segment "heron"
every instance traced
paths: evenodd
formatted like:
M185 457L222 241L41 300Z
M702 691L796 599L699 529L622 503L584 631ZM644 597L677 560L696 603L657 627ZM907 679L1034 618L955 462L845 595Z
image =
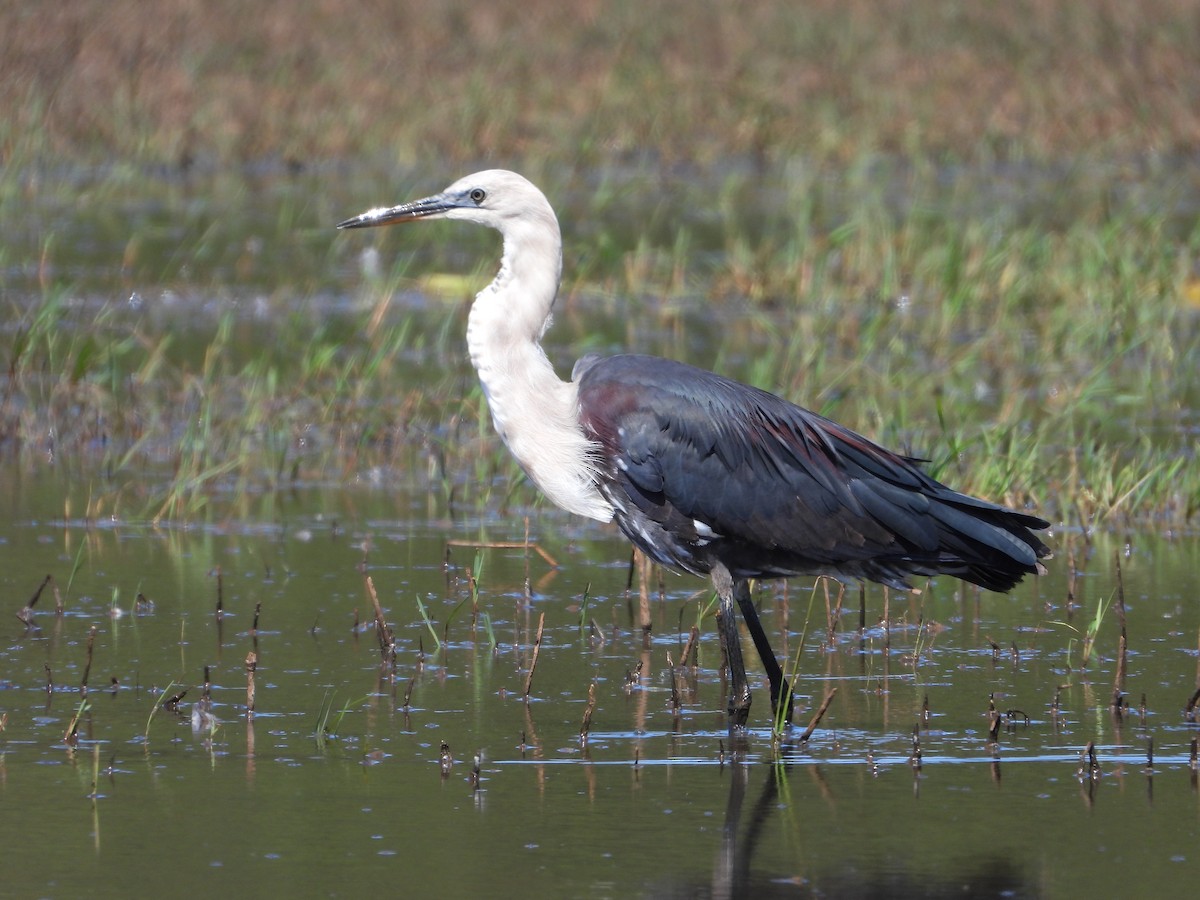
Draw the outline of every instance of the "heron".
M772 709L790 716L791 691L752 601L750 581L805 575L874 582L909 591L913 577L953 576L991 591L1008 592L1027 575L1039 573L1050 550L1035 533L1050 526L1040 517L952 490L924 472L919 459L892 452L840 424L768 392L678 361L645 355L586 355L575 364L569 382L558 377L540 342L550 324L562 270L562 238L556 214L543 192L523 176L507 170L487 170L460 179L439 193L400 205L372 209L338 224L341 230L433 219L463 220L500 231L504 245L498 275L473 299L466 331L467 350L482 386L496 431L536 488L562 510L600 522L611 522L651 560L674 571L709 577L719 599L717 620L731 680L726 709L731 728L744 729L752 701L733 607L737 606L768 677Z

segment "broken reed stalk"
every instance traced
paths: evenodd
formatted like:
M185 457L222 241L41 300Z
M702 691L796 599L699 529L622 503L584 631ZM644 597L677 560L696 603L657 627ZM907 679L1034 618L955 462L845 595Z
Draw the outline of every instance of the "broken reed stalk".
M86 696L88 689L88 679L93 659L94 641L97 631L97 627L92 625L89 632L86 648L86 657L85 664L81 680L81 695Z
M670 675L671 683L670 703L673 713L678 717L681 707L680 694L678 688L677 676L676 669L669 650L666 653L667 664Z
M820 706L815 713L804 731L799 737L800 742L807 742L817 727L830 705L838 690L835 686L827 692Z
M524 687L523 695L527 703L530 696L532 683L542 640L545 614L544 612L540 614L535 640L533 647L530 665Z
M1016 731L1016 720L1019 718L1023 720L1024 727L1028 728L1030 723L1030 716L1024 711L1017 708L1012 708L1005 711L1004 718L1007 722L1009 727L1009 731Z
M1117 582L1116 601L1116 613L1119 625L1118 654L1117 665L1113 683L1114 693L1124 692L1126 679L1127 665L1127 641L1126 614L1123 579L1119 550L1114 555L1116 567Z
M258 631L259 620L261 609L261 602L256 603L251 632L251 637L257 637Z
M367 575L364 578L366 587L373 606L377 637L384 662L395 662L395 641L392 631L386 622L371 576Z
M247 718L253 718L255 710L256 689L255 680L255 676L257 664L257 653L254 651L250 651L245 660L245 666L247 677L246 706L246 712Z
M1200 688L1196 688L1198 689L1192 694L1187 703L1185 709L1185 718L1189 721L1196 721L1197 717L1197 706L1200 701ZM47 666L47 672L49 675L49 670Z
M649 558L635 547L634 552L637 568L639 585L638 598L639 620L643 635L643 643L647 647L652 629L652 618L650 608L650 573L651 563Z
M1000 645L991 638L990 635L985 634L984 637L991 650L993 662L994 661L998 660L1000 652Z
M998 743L998 739L1001 717L995 705L994 694L989 694L989 706L987 714L989 725L989 741L993 743Z
M596 691L594 680L589 686L588 699L581 725L579 735L581 744L586 745L588 741L591 723L595 707Z
M640 682L640 678L643 668L643 661L639 660L633 671L627 670L625 678L625 687L627 692L631 691L633 687L637 686Z
M843 607L846 589L845 583L839 583L839 588L835 606L829 620L828 637L828 641L831 647L833 645L837 628L840 621L840 617ZM826 592L829 590L826 585Z
M699 630L698 626L693 625L690 630L688 639L686 643L680 659L680 666L685 667L689 665L694 666L698 666L698 650Z
M1089 779L1097 777L1100 773L1100 769L1094 741L1089 741L1086 746L1085 750L1087 762L1087 770L1086 774Z
M80 702L68 726L63 739L66 744L71 747L75 747L78 741L78 729L80 720L83 714L90 709L90 705L84 696Z
M25 625L30 626L33 624L33 609L47 585L52 581L52 574L47 574L24 607L16 613L17 618L22 621Z
M216 603L215 616L218 622L222 620L224 615L223 604L223 579L222 572L219 566L215 570L217 601Z
M827 621L827 627L828 641L832 646L835 627L835 620L829 590L828 579L822 579Z
M28 608L32 609L36 604L47 585L53 580L52 574L47 574L26 605Z

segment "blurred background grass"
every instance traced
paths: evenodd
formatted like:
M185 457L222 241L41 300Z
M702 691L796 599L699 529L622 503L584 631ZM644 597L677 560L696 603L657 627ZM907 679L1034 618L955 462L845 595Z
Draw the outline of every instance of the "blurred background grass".
M711 0L621 0L456 2L309 0L249 4L227 0L162 0L150 8L137 0L81 0L60 4L18 0L0 6L0 160L39 155L75 159L233 162L277 157L298 165L317 159L364 155L408 163L436 158L453 162L563 158L593 165L632 158L703 164L743 157L766 163L801 154L813 159L852 159L870 151L939 159L998 158L1060 159L1088 155L1193 154L1200 143L1200 7L1189 0L970 3L845 1L731 3Z

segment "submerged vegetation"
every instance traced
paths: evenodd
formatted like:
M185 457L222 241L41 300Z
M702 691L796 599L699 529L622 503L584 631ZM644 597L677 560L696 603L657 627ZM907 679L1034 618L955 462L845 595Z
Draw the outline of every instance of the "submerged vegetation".
M525 170L547 190L563 221L566 260L560 314L547 346L564 372L578 353L626 348L675 356L767 387L899 449L927 458L934 473L958 486L1083 527L1140 521L1175 529L1193 524L1200 507L1200 236L1194 148L1200 124L1190 72L1200 43L1183 2L1072 4L1035 1L998 6L757 3L753 11L708 4L702 17L625 4L376 5L353 14L341 2L204 10L169 2L151 19L129 4L13 5L0 14L0 215L6 239L0 249L0 459L5 466L63 469L82 488L64 516L190 519L215 495L243 500L289 483L411 481L452 506L531 501L494 438L462 349L464 302L497 263L490 237L435 228L339 237L331 224L367 206L423 194L484 163Z

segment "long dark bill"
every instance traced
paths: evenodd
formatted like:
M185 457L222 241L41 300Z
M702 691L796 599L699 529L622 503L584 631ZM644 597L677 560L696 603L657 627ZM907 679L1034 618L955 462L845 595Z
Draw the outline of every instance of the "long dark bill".
M441 193L412 202L388 208L383 207L372 209L338 224L337 229L348 229L380 226L419 219L443 213L455 206L454 202Z

